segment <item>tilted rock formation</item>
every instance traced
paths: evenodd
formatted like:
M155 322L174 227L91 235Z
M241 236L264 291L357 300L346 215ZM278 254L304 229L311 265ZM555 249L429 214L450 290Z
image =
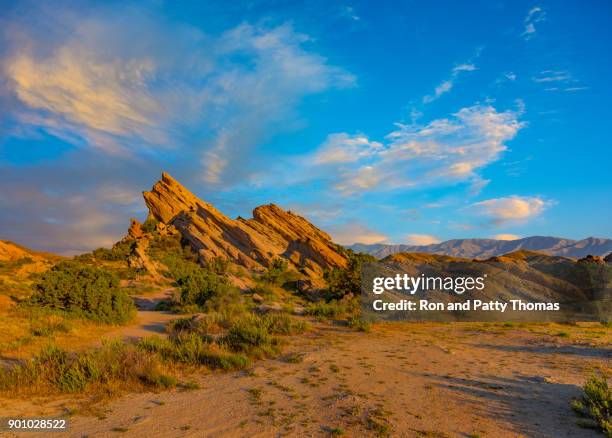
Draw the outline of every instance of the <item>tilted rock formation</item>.
M256 270L266 268L274 258L285 258L291 267L313 278L321 277L326 269L346 266L347 261L343 255L338 252L329 235L316 227L302 217L271 204L260 206L254 209L252 219L230 219L217 210L214 206L197 198L167 173L162 173L162 179L153 186L152 190L142 193L151 215L162 223L176 227L182 236L199 255L203 262L217 256L250 269Z
M132 249L132 252L128 258L128 266L137 269L142 269L148 272L154 278L159 278L160 276L155 265L148 256L146 250L149 245L149 241L146 239L137 239Z

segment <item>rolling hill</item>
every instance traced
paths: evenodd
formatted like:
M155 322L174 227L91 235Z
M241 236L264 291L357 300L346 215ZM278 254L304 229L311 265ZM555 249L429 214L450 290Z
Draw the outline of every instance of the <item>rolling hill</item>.
M383 258L392 254L404 252L420 252L458 257L483 259L522 250L536 251L551 255L575 258L581 258L590 255L605 256L612 251L612 239L589 237L579 241L561 238L545 236L532 236L511 241L490 239L454 239L437 244L425 245L387 244L362 244L358 243L348 246L351 250L367 253L379 258Z

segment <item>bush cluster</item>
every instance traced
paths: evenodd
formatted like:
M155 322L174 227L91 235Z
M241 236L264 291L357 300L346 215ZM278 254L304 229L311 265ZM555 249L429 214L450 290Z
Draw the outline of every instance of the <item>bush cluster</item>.
M224 276L219 274L211 267L207 266L201 267L195 263L185 267L181 275L177 280L177 284L180 288L180 300L182 305L190 305L205 306L210 299L230 293L232 288L228 279Z
M326 272L324 277L328 285L327 292L327 300L338 300L349 294L360 295L361 291L361 271L363 263L370 263L377 260L371 255L360 253L356 253L349 249L341 251L347 258L348 262L346 268L334 268Z
M158 358L132 345L118 341L104 345L100 348L78 353L70 353L51 344L40 353L28 361L8 369L0 370L0 390L24 392L35 391L39 393L45 390L49 392L69 393L80 392L93 385L114 386L168 388L176 384L176 380L163 372L163 368Z
M246 313L236 316L221 315L218 311L199 315L197 319L189 318L184 318L174 321L169 327L175 346L189 340L189 344L195 342L189 337L196 336L209 344L214 343L223 351L243 354L249 357L262 357L276 354L279 350L278 340L273 335L293 335L303 333L306 329L306 324L302 321L297 320L284 313L270 313L262 316Z
M144 351L157 354L165 361L177 362L189 365L204 365L210 368L228 370L245 368L251 363L247 356L229 351L221 345L214 342L209 338L195 333L184 333L176 337L169 339L156 337L145 338L139 342L138 348Z
M96 259L106 261L125 261L130 255L132 251L133 247L133 242L127 242L120 241L113 246L112 249L104 248L98 248L92 251L92 254Z
M271 284L273 285L282 286L285 282L290 280L291 273L288 269L288 261L278 258L274 258L270 263L266 271L261 275L260 280L265 283Z
M145 233L152 233L156 230L158 222L155 218L147 218L141 225L141 230Z
M594 375L586 382L583 388L584 393L581 400L574 400L572 407L577 414L582 416L591 418L608 438L612 438L612 390L609 385L606 373L599 376Z
M30 303L44 307L63 310L83 316L87 318L109 323L124 323L132 318L134 311L133 302L126 292L119 288L119 281L117 276L105 269L82 264L74 261L62 261L43 274L40 279L34 286L34 292L30 299Z

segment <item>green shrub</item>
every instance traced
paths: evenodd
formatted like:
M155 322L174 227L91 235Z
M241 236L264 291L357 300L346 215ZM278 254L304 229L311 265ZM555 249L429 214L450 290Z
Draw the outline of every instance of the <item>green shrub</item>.
M263 347L271 345L272 339L267 326L261 319L253 315L246 315L233 323L229 330L225 340L228 346L232 349L238 351L248 351L253 347Z
M147 218L141 225L141 230L145 233L151 233L155 231L157 226L158 222L155 218Z
M179 268L182 263L187 262L198 262L198 255L194 253L189 245L182 241L180 235L174 235L172 236L156 236L150 242L147 252L150 257L155 260L164 263L172 274L174 269ZM176 279L178 277L172 276Z
M371 255L360 253L356 253L351 250L342 250L343 254L347 257L348 262L346 268L334 268L326 272L324 277L328 285L327 294L327 300L337 300L349 294L360 295L361 291L361 271L363 263L370 263L377 260Z
M57 332L69 332L71 328L69 324L59 315L54 315L53 314L46 316L41 316L31 321L30 332L33 336L49 336Z
M126 260L130 255L132 251L133 246L133 242L118 242L111 249L103 248L99 248L92 251L92 255L98 260L113 261L122 261Z
M297 273L288 269L288 263L285 259L275 258L271 262L267 269L260 277L260 281L266 284L281 286L288 282L296 280Z
M30 303L45 307L58 309L82 315L88 318L110 323L122 323L131 319L134 313L134 305L127 293L119 288L119 280L115 275L105 269L81 264L74 261L62 261L41 276L39 282L34 285L34 292L30 299Z
M311 305L305 310L307 314L323 318L336 318L355 313L358 306L357 300L355 299L348 301L350 300L341 301L333 300L329 302L318 302Z
M73 393L82 391L93 385L118 385L154 387L163 387L174 386L176 380L163 373L160 362L154 356L137 349L132 345L118 341L105 344L100 348L78 353L70 353L51 344L33 358L19 365L0 371L0 390L18 392L45 392Z
M227 278L218 274L212 270L196 265L185 271L182 276L178 278L177 283L180 288L180 298L181 304L186 305L195 304L203 307L209 299L229 293L231 287Z
M226 327L227 321L221 313L215 312L209 312L211 313L199 314L197 320L191 317L181 318L171 321L167 326L167 331L171 334L176 336L185 333L197 333L201 335L211 335L221 333Z
M307 327L305 322L296 319L285 313L269 313L262 317L262 323L267 329L270 334L290 335L300 334L305 331Z
M214 369L219 369L228 370L245 368L251 363L247 356L228 351L221 346L215 343L209 338L201 336L195 333L182 334L172 339L166 339L158 337L145 338L138 343L138 347L144 351L158 354L163 360L167 361L178 362L190 365L204 365Z
M603 373L599 376L594 375L586 382L583 388L584 393L581 400L574 400L571 407L580 415L592 418L607 437L612 438L612 391L609 386L607 374Z
M356 315L351 315L347 320L348 326L358 331L365 332L370 332L371 328L371 323L361 318L360 316Z

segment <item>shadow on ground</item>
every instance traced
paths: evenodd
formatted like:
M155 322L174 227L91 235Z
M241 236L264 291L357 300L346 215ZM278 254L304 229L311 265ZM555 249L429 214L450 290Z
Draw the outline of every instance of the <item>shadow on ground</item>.
M581 388L575 385L551 382L540 376L522 376L515 378L507 378L489 375L478 378L464 378L433 376L428 376L437 380L436 386L460 394L468 409L488 410L490 415L496 416L515 425L517 433L534 438L555 438L602 437L596 431L580 428L577 424L578 419L570 407L571 400L581 394Z
M604 348L584 346L566 345L559 346L549 345L505 345L483 344L478 344L478 347L508 352L517 352L541 354L557 354L574 355L586 357L607 358L612 358L612 348Z

